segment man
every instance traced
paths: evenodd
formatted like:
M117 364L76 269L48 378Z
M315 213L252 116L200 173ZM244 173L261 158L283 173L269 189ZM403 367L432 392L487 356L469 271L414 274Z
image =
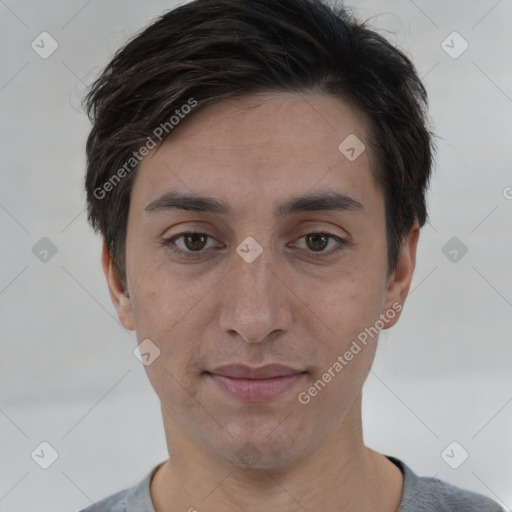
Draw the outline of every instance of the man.
M133 512L218 511L457 511L502 511L492 500L434 478L420 478L402 461L364 446L361 421L362 388L374 358L379 331L395 325L405 302L414 271L419 232L427 218L425 195L431 173L433 142L426 121L426 93L409 59L378 35L352 19L344 10L331 8L317 0L196 0L167 13L123 47L94 85L85 103L94 125L87 143L88 165L86 183L90 222L104 238L102 261L111 297L123 326L137 333L141 357L152 385L161 402L169 459L155 467L138 485L111 496L86 509Z

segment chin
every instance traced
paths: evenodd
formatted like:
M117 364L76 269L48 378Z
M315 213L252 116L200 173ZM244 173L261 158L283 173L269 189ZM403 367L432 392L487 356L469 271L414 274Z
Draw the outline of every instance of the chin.
M272 469L281 467L294 461L301 455L297 447L303 447L307 445L302 441L297 441L290 436L289 431L289 427L279 428L274 425L266 431L261 430L256 434L248 435L247 432L225 439L221 446L217 445L214 449L215 455L228 463L240 468L265 469Z

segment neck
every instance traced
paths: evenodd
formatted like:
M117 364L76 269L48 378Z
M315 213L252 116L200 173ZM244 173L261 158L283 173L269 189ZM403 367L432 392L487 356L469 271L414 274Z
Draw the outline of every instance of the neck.
M322 510L326 512L349 512L372 509L387 512L396 512L402 495L402 474L396 466L382 455L366 447L363 442L361 420L361 395L354 402L339 427L338 431L315 450L286 464L266 469L242 467L228 463L208 450L177 427L166 410L162 409L170 457L156 472L151 483L151 495L156 512L171 512L178 510L221 512L231 511L258 512L277 510L284 512L297 512L305 510Z

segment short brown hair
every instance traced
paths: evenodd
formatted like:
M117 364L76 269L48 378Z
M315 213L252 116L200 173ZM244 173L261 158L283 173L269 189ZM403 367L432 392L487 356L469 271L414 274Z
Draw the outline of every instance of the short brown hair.
M196 0L165 13L120 49L91 88L83 103L93 124L86 146L87 160L86 188L89 220L94 229L102 234L119 276L126 285L125 245L131 186L138 167L139 150L153 138L156 127L173 124L169 120L193 99L195 111L226 98L245 93L268 91L325 92L349 102L366 114L369 123L374 175L384 191L389 272L395 268L403 238L410 230L416 218L422 227L427 219L425 195L431 173L434 146L433 136L427 127L427 94L410 59L378 34L357 21L342 7L330 6L319 0ZM170 128L157 142L161 143L173 132Z

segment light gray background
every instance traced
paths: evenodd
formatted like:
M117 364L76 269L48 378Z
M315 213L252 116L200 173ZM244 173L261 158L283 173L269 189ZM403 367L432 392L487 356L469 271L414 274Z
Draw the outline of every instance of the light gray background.
M0 31L2 54L0 86L2 160L0 210L2 233L2 263L0 267L1 343L0 429L2 437L0 465L0 511L72 511L139 481L152 467L167 457L158 400L149 386L143 367L132 353L137 340L117 323L100 266L100 242L86 223L83 192L84 146L90 125L79 104L86 87L125 40L159 14L175 5L172 1L28 1L0 0ZM365 385L364 418L366 443L375 449L401 458L419 474L434 476L487 495L509 508L512 504L512 228L511 118L512 114L511 34L512 4L511 0L451 1L357 1L356 12L411 55L429 91L434 128L440 137L436 169L429 196L430 224L422 229L413 288L398 326L382 333L375 365ZM58 450L58 459L45 471L29 455L44 440ZM440 453L455 440L470 454L458 470L447 466ZM49 32L60 46L51 56L43 60L30 46L43 30ZM469 48L455 60L440 45L455 30L469 43ZM32 252L32 247L44 236L57 246L58 252L44 264ZM441 250L454 235L469 249L457 262L450 261Z

